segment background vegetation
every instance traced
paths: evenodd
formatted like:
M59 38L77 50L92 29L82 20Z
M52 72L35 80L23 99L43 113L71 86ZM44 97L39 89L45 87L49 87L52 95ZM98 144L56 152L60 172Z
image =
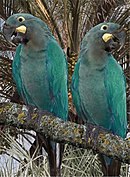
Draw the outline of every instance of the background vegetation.
M130 4L129 6L128 0L0 0L0 8L1 28L2 30L2 24L8 17L14 13L23 12L30 13L40 18L46 22L50 28L52 32L67 55L67 59L69 68L69 80L71 80L72 73L74 69L74 66L77 60L81 40L89 29L99 23L105 21L109 21L116 22L128 29L129 27L129 17L128 13L130 9ZM0 143L0 150L1 154L5 154L9 155L5 159L5 163L0 165L0 176L14 176L14 172L18 176L49 176L48 170L47 157L44 151L43 162L38 166L33 162L37 159L34 158L40 159L40 156L35 156L30 157L30 153L27 149L27 145L24 146L25 139L29 144L29 149L33 144L30 140L31 137L35 138L35 134L31 132L23 131L11 128L2 127ZM63 176L101 176L100 165L97 155L91 151L80 149L70 146L66 145L65 153L63 159L62 172ZM10 101L16 103L23 104L23 103L17 92L15 85L12 79L11 68L12 60L15 53L16 45L5 40L5 38L0 31L0 92L1 102L5 102ZM127 30L127 35L126 42L124 46L121 50L114 52L115 57L119 62L123 68L126 76L127 86L127 102L128 120L130 113L130 69L129 46L129 30ZM122 176L128 175L128 165L124 164L122 166ZM71 96L69 93L70 112L75 114L73 106L71 102ZM14 159L19 163L18 170L15 170ZM27 111L26 110L23 105L23 110ZM14 108L15 110L15 103Z

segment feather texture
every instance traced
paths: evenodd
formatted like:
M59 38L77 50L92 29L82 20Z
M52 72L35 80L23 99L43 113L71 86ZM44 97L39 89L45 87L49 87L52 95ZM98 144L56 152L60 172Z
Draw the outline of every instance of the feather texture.
M112 38L108 43L103 41L102 37L105 33L108 34L112 34L119 30L119 25L112 23L102 23L93 28L87 33L82 42L81 47L79 58L74 71L72 79L72 92L73 102L76 108L77 113L80 118L84 120L84 122L92 123L103 127L107 129L113 133L125 139L127 127L126 104L126 92L124 75L121 67L113 57L107 50L112 45L118 45ZM119 175L120 171L120 163L110 158L100 154L100 158L102 163L102 168L104 175ZM101 29L105 26L104 30ZM116 166L113 165L116 164Z
M68 99L67 76L67 70L66 59L63 51L53 36L45 23L41 20L29 14L22 13L13 15L7 19L4 31L8 39L12 34L17 32L15 39L15 41L19 41L21 43L17 48L15 58L14 56L12 71L13 69L13 77L16 83L17 88L19 93L28 107L31 109L31 106L35 106L40 110L51 113L55 116L57 116L65 121L68 119ZM48 138L43 137L44 139L42 142L48 153L48 156L50 168L50 175L53 176L60 175L60 169L62 157L64 146L63 144L57 144L53 142Z

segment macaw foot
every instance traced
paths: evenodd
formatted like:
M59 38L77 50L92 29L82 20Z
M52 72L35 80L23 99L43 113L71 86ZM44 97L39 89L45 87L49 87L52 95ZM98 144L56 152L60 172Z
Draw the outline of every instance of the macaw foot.
M98 137L101 127L99 126L95 127L97 128L93 127L94 126L90 124L86 124L87 129L86 134L86 140L89 144L90 141L93 142L93 149L96 150L96 146Z
M41 119L43 115L47 115L45 116L50 115L52 114L46 111L41 110L37 110L38 116L38 118L36 120L38 125L40 125Z
M47 115L45 116L52 114L46 111L41 110L31 105L29 105L27 106L28 110L27 115L27 120L26 118L27 123L31 121L32 122L37 124L40 125L41 119L43 115Z
M28 107L27 120L28 121L32 119L32 117L34 110L33 112L34 108L33 107L29 105L30 106L26 106Z
M27 113L27 117L26 122L29 123L30 122L37 123L41 122L39 120L39 110L35 107L31 105L29 105L27 106L28 110Z

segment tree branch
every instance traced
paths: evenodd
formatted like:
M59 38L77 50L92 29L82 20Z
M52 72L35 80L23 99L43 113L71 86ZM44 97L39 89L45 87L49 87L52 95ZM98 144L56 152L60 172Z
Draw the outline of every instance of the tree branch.
M21 120L26 120L27 116L26 115L22 110L22 106L17 104L9 103L2 103L4 104L0 104L0 125L12 126L15 127L24 129L33 130L41 134L51 137L51 139L60 142L68 143L79 147L86 148L90 148L94 150L99 153L102 153L110 157L113 157L121 161L126 163L130 163L130 139L124 140L121 138L117 136L115 136L109 132L102 128L91 124L87 124L86 126L70 122L65 122L58 118L51 115L42 115L40 122L40 125L37 124L35 118L38 118L38 114L34 113L32 116L32 120L28 121L29 122L24 121L21 124Z

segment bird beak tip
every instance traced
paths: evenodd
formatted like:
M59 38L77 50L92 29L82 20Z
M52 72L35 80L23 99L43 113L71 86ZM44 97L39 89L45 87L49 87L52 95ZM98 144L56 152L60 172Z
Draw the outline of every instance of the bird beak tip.
M16 28L16 32L19 32L25 34L27 29L26 26L22 25Z

